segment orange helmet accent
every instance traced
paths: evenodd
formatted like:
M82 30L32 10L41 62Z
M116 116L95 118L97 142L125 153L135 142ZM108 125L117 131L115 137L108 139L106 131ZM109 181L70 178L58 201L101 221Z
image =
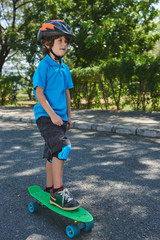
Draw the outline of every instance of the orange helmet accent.
M56 27L52 24L48 23L45 23L41 25L43 26L39 29L42 31L44 31L48 29L46 28L54 30L55 28Z

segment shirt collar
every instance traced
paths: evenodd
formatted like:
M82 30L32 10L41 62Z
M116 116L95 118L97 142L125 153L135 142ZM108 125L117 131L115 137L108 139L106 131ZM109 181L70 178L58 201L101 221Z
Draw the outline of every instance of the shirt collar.
M63 67L64 67L64 64L62 58L60 61L62 62L59 64L55 61L47 54L44 58L48 63L48 64L52 66L55 66L60 67L58 66Z

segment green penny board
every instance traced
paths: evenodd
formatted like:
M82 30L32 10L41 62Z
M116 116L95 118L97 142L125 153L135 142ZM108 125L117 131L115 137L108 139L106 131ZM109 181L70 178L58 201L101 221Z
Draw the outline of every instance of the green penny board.
M36 185L35 185L28 187L28 190L31 196L38 200L40 202L53 211L61 215L79 222L88 223L94 220L92 216L88 211L81 207L75 210L71 211L67 211L59 208L55 206L50 204L50 194L46 192L43 191L40 186Z

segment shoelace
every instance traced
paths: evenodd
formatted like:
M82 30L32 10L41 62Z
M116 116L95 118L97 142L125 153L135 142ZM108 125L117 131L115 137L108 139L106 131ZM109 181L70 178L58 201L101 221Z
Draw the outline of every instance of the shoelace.
M66 202L71 202L69 201L73 200L73 196L72 195L68 190L66 187L64 190L59 193L61 194L63 198L63 203L65 199L66 200L68 201Z

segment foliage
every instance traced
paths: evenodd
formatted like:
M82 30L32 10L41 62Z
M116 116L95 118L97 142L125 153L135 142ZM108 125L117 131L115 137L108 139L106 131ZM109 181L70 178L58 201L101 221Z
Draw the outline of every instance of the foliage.
M74 46L75 56L76 54L74 73L77 67L77 74L78 80L73 74L73 79L76 86L79 83L79 91L76 89L78 100L86 95L86 92L90 94L89 102L93 102L95 97L90 90L89 80L87 80L88 85L88 89L83 88L84 96L82 93L82 87L84 78L79 73L79 66L82 67L82 71L89 68L86 66L93 66L101 65L100 72L96 75L97 81L96 87L92 84L94 89L98 89L99 97L103 96L105 103L105 107L108 108L108 98L113 99L118 110L120 108L121 98L127 94L129 94L130 100L134 105L137 105L137 110L142 105L144 111L146 109L146 105L153 95L148 88L148 76L150 76L150 80L153 84L152 88L155 89L153 77L150 73L150 62L154 63L153 57L148 52L153 49L156 42L159 38L159 33L155 31L156 25L153 20L157 16L157 11L152 7L152 3L157 1L134 1L130 0L128 1L76 1L76 8L82 21L77 21L78 30L77 32L78 36ZM85 9L86 14L84 13L83 9ZM156 71L159 71L157 67Z
M32 83L32 78L36 65L42 57L40 50L40 46L36 38L38 30L43 22L49 19L62 19L68 22L73 29L77 37L72 43L70 50L64 59L67 64L72 70L72 75L75 89L71 91L73 106L77 108L81 108L81 100L85 99L87 103L87 108L93 107L93 103L96 107L102 107L102 98L106 109L109 108L110 100L114 101L117 109L121 109L121 100L124 96L128 96L127 101L133 105L135 109L139 109L142 105L144 111L147 104L152 104L153 110L157 110L159 106L159 54L155 57L150 53L160 38L160 33L154 20L158 15L157 10L153 7L153 3L158 3L158 0L143 1L129 0L65 0L59 0L55 1L51 0L34 0L30 1L20 0L2 0L0 4L0 8L3 12L0 17L0 72L1 74L4 62L11 58L18 51L29 65L24 69L23 82L30 98L31 97ZM18 73L22 76L23 65L19 60L15 58L20 68Z
M74 106L74 107L79 108L80 108L80 100L83 98L85 98L87 102L87 107L90 108L92 107L92 100L98 96L99 96L99 90L97 87L98 81L98 77L100 69L99 67L95 66L96 67L78 68L74 69L71 71L73 79L74 79L74 91L71 91L71 96L73 100ZM98 99L95 100L98 101Z
M133 105L134 105L134 110L137 110L142 106L143 111L147 110L146 109L147 104L153 103L153 98L157 99L156 103L158 104L159 93L158 92L158 86L160 82L160 79L158 79L160 69L160 65L158 63L157 65L159 57L155 57L154 55L148 54L144 53L146 54L144 54L140 56L135 56L134 69L134 73L130 82L127 89L127 95L131 97ZM158 110L158 106L157 104L157 108L155 104L154 110Z
M9 75L7 76L1 76L0 79L0 105L5 105L7 103L14 103L16 100L16 98L18 87L19 82L20 84L21 78L13 75Z
M0 3L0 9L1 13L0 18L0 76L2 73L2 68L5 62L9 60L11 57L15 55L19 48L19 43L23 40L24 40L23 36L23 32L28 23L28 20L24 18L24 14L25 8L30 7L31 5L31 1L16 0L16 1L7 0L2 0Z

